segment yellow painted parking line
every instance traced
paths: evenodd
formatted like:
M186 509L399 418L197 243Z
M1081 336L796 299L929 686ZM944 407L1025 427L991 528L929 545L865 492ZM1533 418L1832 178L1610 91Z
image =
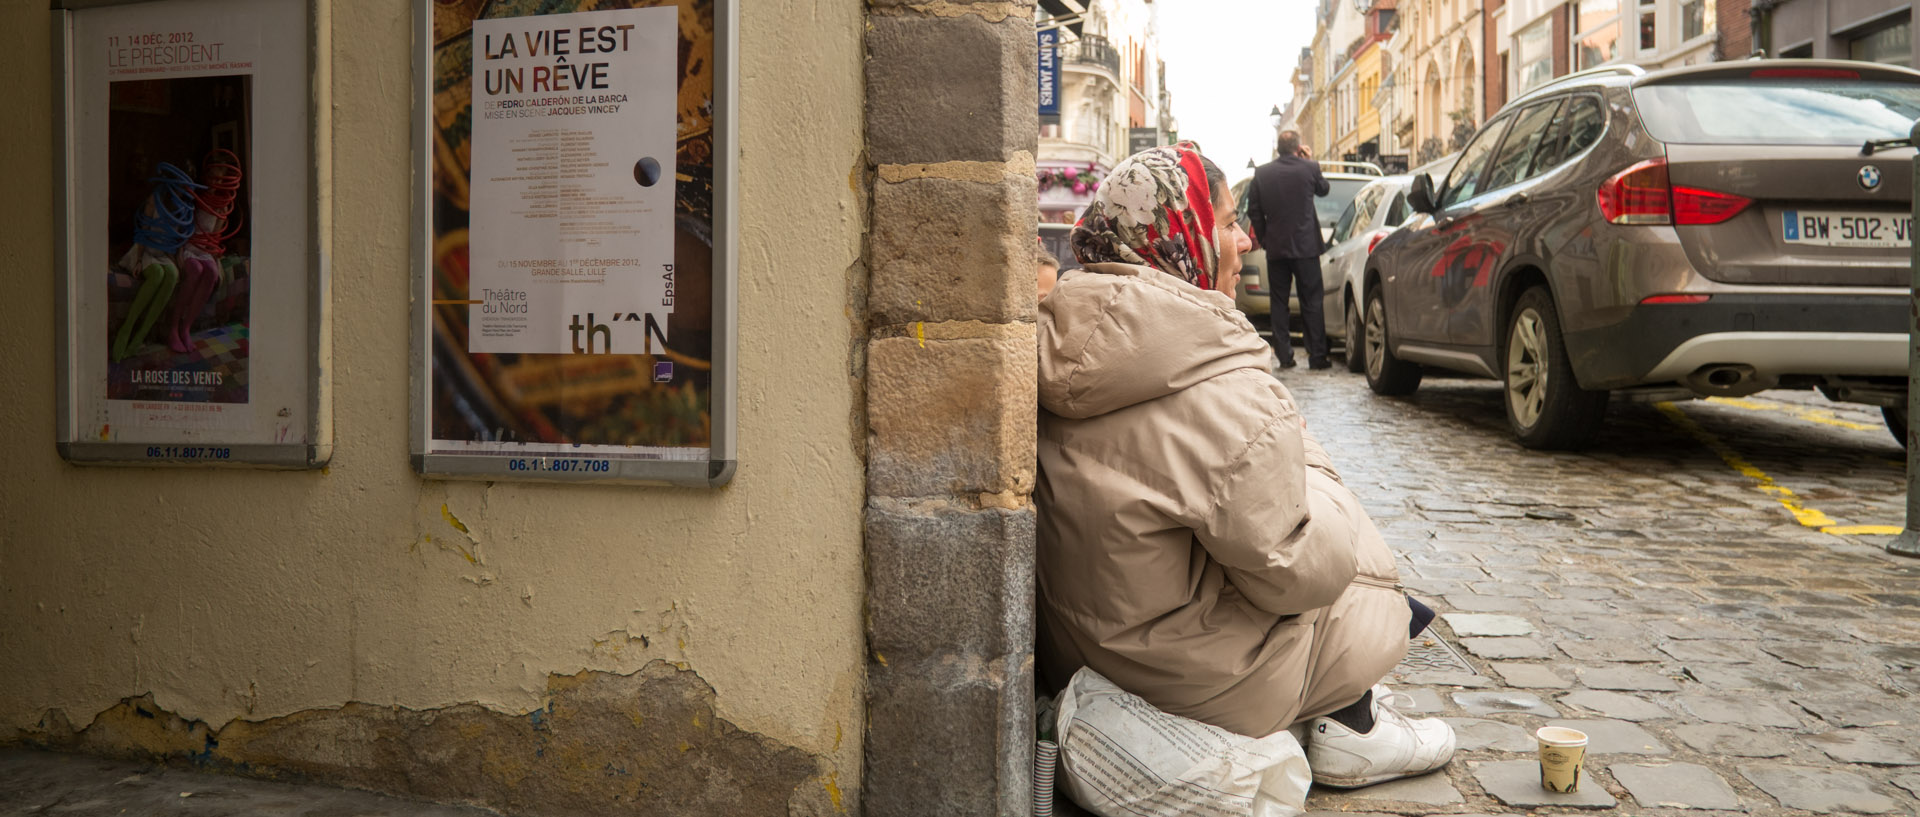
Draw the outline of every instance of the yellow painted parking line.
M1899 526L1875 525L1858 525L1854 526L1835 526L1822 529L1823 532L1839 535L1897 535L1903 532L1903 528Z
M1837 535L1896 534L1903 532L1899 526L1869 525L1841 525L1821 511L1805 506L1792 490L1779 484L1770 476L1747 461L1729 445L1703 428L1671 402L1655 403L1656 408L1690 436L1713 451L1729 466L1755 482L1756 489L1774 498L1802 525L1826 533Z
M1749 410L1781 412L1805 421L1848 429L1876 431L1884 429L1881 424L1870 424L1841 419L1833 411L1772 401L1741 398L1708 397L1706 402Z

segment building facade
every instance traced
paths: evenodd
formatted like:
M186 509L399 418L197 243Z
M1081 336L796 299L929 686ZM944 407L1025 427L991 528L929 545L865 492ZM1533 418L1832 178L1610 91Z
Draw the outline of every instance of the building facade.
M1631 64L1651 69L1689 65L1726 58L1719 36L1722 13L1713 0L1487 0L1488 63L1506 66L1498 74L1498 91L1490 87L1487 102L1493 107L1557 77L1606 65ZM1719 7L1740 0L1719 0ZM1489 85L1494 86L1493 72L1489 71Z
M1302 49L1290 74L1288 82L1291 93L1284 107L1275 106L1278 113L1275 121L1276 137L1279 132L1293 131L1302 135L1302 139L1310 144L1309 134L1316 133L1314 111L1318 108L1316 92L1313 81L1314 61L1311 46ZM1273 148L1274 156L1277 157L1277 148Z
M1322 158L1392 162L1401 153L1415 166L1458 150L1480 125L1513 98L1568 74L1610 65L1633 64L1650 70L1749 57L1802 57L1865 60L1907 66L1920 65L1920 45L1912 38L1912 5L1898 0L1321 0L1313 6L1314 36L1291 75L1292 96L1281 111L1277 128L1297 130Z
M1396 135L1412 155L1411 163L1417 165L1454 150L1486 114L1478 69L1484 36L1480 24L1483 15L1478 4L1461 0L1401 0L1396 11L1403 40L1396 44L1399 59L1394 74Z
M1139 150L1170 141L1177 127L1164 81L1166 66L1160 58L1157 37L1157 7L1149 0L1045 0L1035 10L1036 29L1055 32L1060 42L1058 57L1060 74L1059 115L1041 120L1036 170L1042 222L1073 223L1089 202L1098 183L1119 160Z
M1031 801L1034 422L1035 38L1027 7L943 9L860 2L738 5L738 26L703 27L681 2L679 37L720 36L738 143L725 156L738 181L722 194L735 211L738 471L726 486L706 489L423 477L410 461L410 387L422 353L410 340L416 185L410 143L423 122L417 8L480 4L307 0L309 42L284 44L312 54L312 151L261 157L316 177L314 251L333 391L326 468L75 465L56 451L62 217L56 58L56 15L45 2L0 3L15 139L1 158L15 193L0 209L12 229L18 315L0 326L0 440L11 454L0 502L0 745L139 759L263 777L292 777L522 815L959 815L1024 813Z
M1912 34L1912 4L1898 0L1752 0L1755 32L1765 32L1755 48L1770 56L1863 60L1911 67L1920 63L1920 54Z

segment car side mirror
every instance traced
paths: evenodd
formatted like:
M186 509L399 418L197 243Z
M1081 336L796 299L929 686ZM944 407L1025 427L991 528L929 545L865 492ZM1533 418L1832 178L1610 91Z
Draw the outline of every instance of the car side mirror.
M1424 173L1415 176L1412 182L1407 199L1409 206L1418 213L1431 214L1437 210L1433 200L1433 188L1430 176Z

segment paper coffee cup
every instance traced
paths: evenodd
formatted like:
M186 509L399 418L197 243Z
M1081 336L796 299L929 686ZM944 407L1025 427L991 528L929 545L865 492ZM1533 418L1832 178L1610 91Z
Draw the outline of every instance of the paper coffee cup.
M1539 762L1542 788L1552 792L1567 793L1577 792L1581 778L1583 764L1588 738L1586 734L1577 730L1561 727L1543 727L1536 732L1539 749Z

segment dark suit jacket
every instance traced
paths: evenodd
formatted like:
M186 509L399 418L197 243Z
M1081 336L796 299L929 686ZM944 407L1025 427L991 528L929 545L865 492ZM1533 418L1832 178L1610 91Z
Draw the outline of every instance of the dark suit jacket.
M1314 197L1328 195L1330 188L1316 161L1288 155L1258 167L1248 190L1250 223L1257 239L1270 257L1289 258L1318 257L1325 249L1313 201Z

